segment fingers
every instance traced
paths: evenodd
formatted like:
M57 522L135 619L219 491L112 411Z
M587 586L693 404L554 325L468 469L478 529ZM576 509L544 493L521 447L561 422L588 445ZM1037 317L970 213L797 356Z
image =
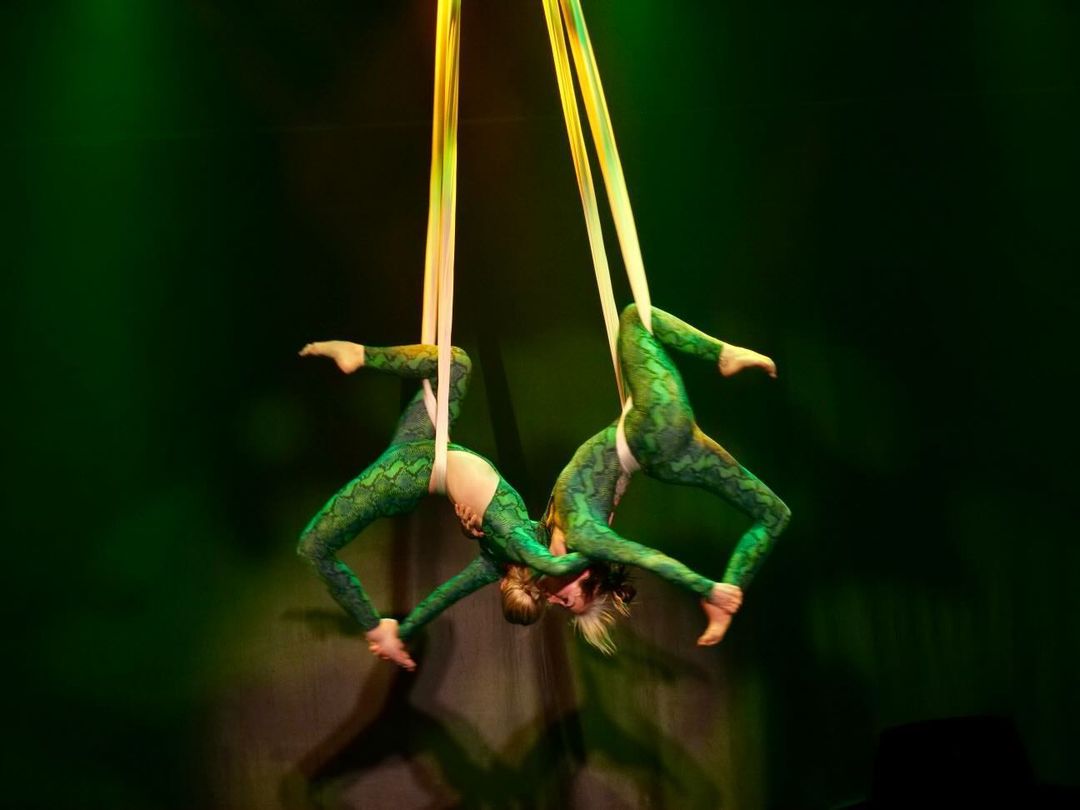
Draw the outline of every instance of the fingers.
M401 650L398 654L391 657L390 660L407 671L413 671L416 667L415 661L411 657L405 650Z
M385 661L390 661L408 671L412 671L416 669L416 664L402 644L385 644L377 642L369 642L368 649L372 654Z
M455 503L455 513L458 517L464 531L473 538L483 537L484 533L482 529L482 521L479 515L471 507L459 503Z
M732 614L738 611L741 606L743 599L742 589L737 586L726 583L717 583L713 587L706 601L707 604Z
M403 648L398 650L379 650L376 654L382 660L391 662L399 666L408 671L412 671L416 669L416 664L407 651Z

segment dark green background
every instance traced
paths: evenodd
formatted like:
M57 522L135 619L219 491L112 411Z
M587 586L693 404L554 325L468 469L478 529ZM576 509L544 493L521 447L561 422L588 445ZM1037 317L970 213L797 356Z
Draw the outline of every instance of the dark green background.
M683 364L700 423L787 500L795 517L722 649L735 705L754 705L730 738L753 738L761 755L739 761L765 788L755 801L766 807L818 807L866 793L876 732L897 722L990 712L1015 718L1041 782L1076 785L1080 620L1073 382L1077 299L1080 19L1069 2L897 3L688 3L594 0L586 7L634 204L655 303L713 334L772 354L781 378L720 381L707 369ZM143 2L119 0L7 8L7 213L9 438L8 634L19 643L6 739L7 795L27 807L215 807L210 745L222 687L212 635L234 618L238 593L274 593L265 566L289 551L309 512L382 448L400 400L396 383L341 379L293 357L305 340L336 335L371 343L411 342L418 335L430 128L430 73L434 2ZM456 334L482 371L457 438L492 455L536 511L575 444L612 418L616 404L539 2L464 0ZM718 573L740 519L710 499L642 482L628 497L621 529ZM618 664L603 671L607 688L631 690ZM657 768L647 752L618 767ZM698 618L671 625L690 642Z

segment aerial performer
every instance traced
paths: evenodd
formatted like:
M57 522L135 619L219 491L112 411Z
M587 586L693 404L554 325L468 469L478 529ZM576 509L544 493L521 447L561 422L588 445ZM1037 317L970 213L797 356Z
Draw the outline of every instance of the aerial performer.
M546 530L529 517L520 495L504 480L490 461L465 447L450 443L447 452L446 492L471 537L478 541L478 554L465 569L432 592L401 622L380 616L353 571L336 554L376 519L410 513L430 491L435 460L435 430L420 390L405 409L387 450L329 500L302 532L297 552L311 563L335 600L364 628L370 651L411 671L416 665L403 644L415 631L458 600L484 586L500 580L504 614L511 623L530 624L538 619L545 604L531 571L558 578L575 576L590 562L578 553L554 555L548 550ZM380 348L342 341L307 343L299 355L330 357L346 375L363 367L379 369L408 379L435 380L439 355L436 346L421 345ZM467 389L471 364L466 352L454 347L451 353L449 416L451 425L456 418Z
M550 601L574 612L574 623L589 643L610 654L614 648L608 631L617 614L628 615L633 589L625 583L625 565L644 568L699 595L708 623L697 643L706 646L720 643L742 601L743 591L791 517L788 508L775 494L697 426L681 377L665 349L672 349L714 362L724 377L749 368L759 368L775 378L776 365L765 355L720 341L651 306L642 253L613 128L580 0L544 0L544 9L571 154L578 185L608 339L623 408L621 417L582 445L559 476L543 521L553 553L574 552L586 554L594 563L580 575L540 579ZM751 517L753 523L739 541L719 582L714 582L659 551L623 538L609 526L614 510L633 472L639 469L661 481L698 487L716 493ZM596 195L573 79L576 72L634 304L617 315Z
M561 605L575 614L574 622L587 641L607 653L614 649L608 630L616 614L628 615L628 592L622 565L642 567L698 595L709 623L697 642L704 646L719 644L742 601L743 592L791 517L788 507L766 486L697 426L680 374L664 347L712 362L725 377L755 367L776 378L776 366L768 356L715 339L663 311L652 308L652 334L644 326L634 304L621 314L618 335L618 356L629 395L621 417L581 445L556 482L544 523L550 534L550 548L554 553L579 552L595 563L581 574L541 578L540 583L551 603ZM638 469L661 481L701 488L718 495L754 520L739 540L719 582L708 579L661 552L619 536L608 523L632 473Z

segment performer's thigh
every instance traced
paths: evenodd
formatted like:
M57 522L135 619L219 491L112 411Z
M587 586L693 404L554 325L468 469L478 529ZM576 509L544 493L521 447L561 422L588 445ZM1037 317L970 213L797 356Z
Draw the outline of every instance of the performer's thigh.
M681 376L668 355L650 334L638 324L622 328L631 333L632 338L621 343L621 356L624 379L628 392L633 400L633 408L626 414L624 425L627 441L636 459L644 466L677 455L691 439L694 427L694 418Z
M618 349L621 368L627 389L638 407L648 410L682 406L689 411L689 403L681 376L670 357L654 336L647 331L636 317L636 313L630 318L625 311L620 326Z
M677 457L664 459L659 464L645 466L646 473L663 482L699 487L718 495L750 516L760 519L782 507L780 499L763 483L714 440L695 426L692 439Z
M435 429L424 403L424 391L422 387L412 398L399 418L395 431L391 440L391 445L396 445L419 441L435 439Z

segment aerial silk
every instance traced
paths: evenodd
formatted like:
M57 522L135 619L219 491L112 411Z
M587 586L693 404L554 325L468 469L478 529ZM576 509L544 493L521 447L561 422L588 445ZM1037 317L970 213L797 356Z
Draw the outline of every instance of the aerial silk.
M429 487L431 492L445 493L449 421L450 376L454 281L458 114L461 0L439 0L437 17L429 213L426 247L421 342L439 348L437 395L433 394L429 380L423 382L425 406L436 429L434 466Z
M651 332L651 301L633 213L598 69L579 0L543 0L545 14L570 147L584 212L610 351L621 401L625 404L626 398L617 354L618 310L614 300L598 210L597 200L573 84L571 63L567 45L568 40L605 185L627 276L642 324Z

